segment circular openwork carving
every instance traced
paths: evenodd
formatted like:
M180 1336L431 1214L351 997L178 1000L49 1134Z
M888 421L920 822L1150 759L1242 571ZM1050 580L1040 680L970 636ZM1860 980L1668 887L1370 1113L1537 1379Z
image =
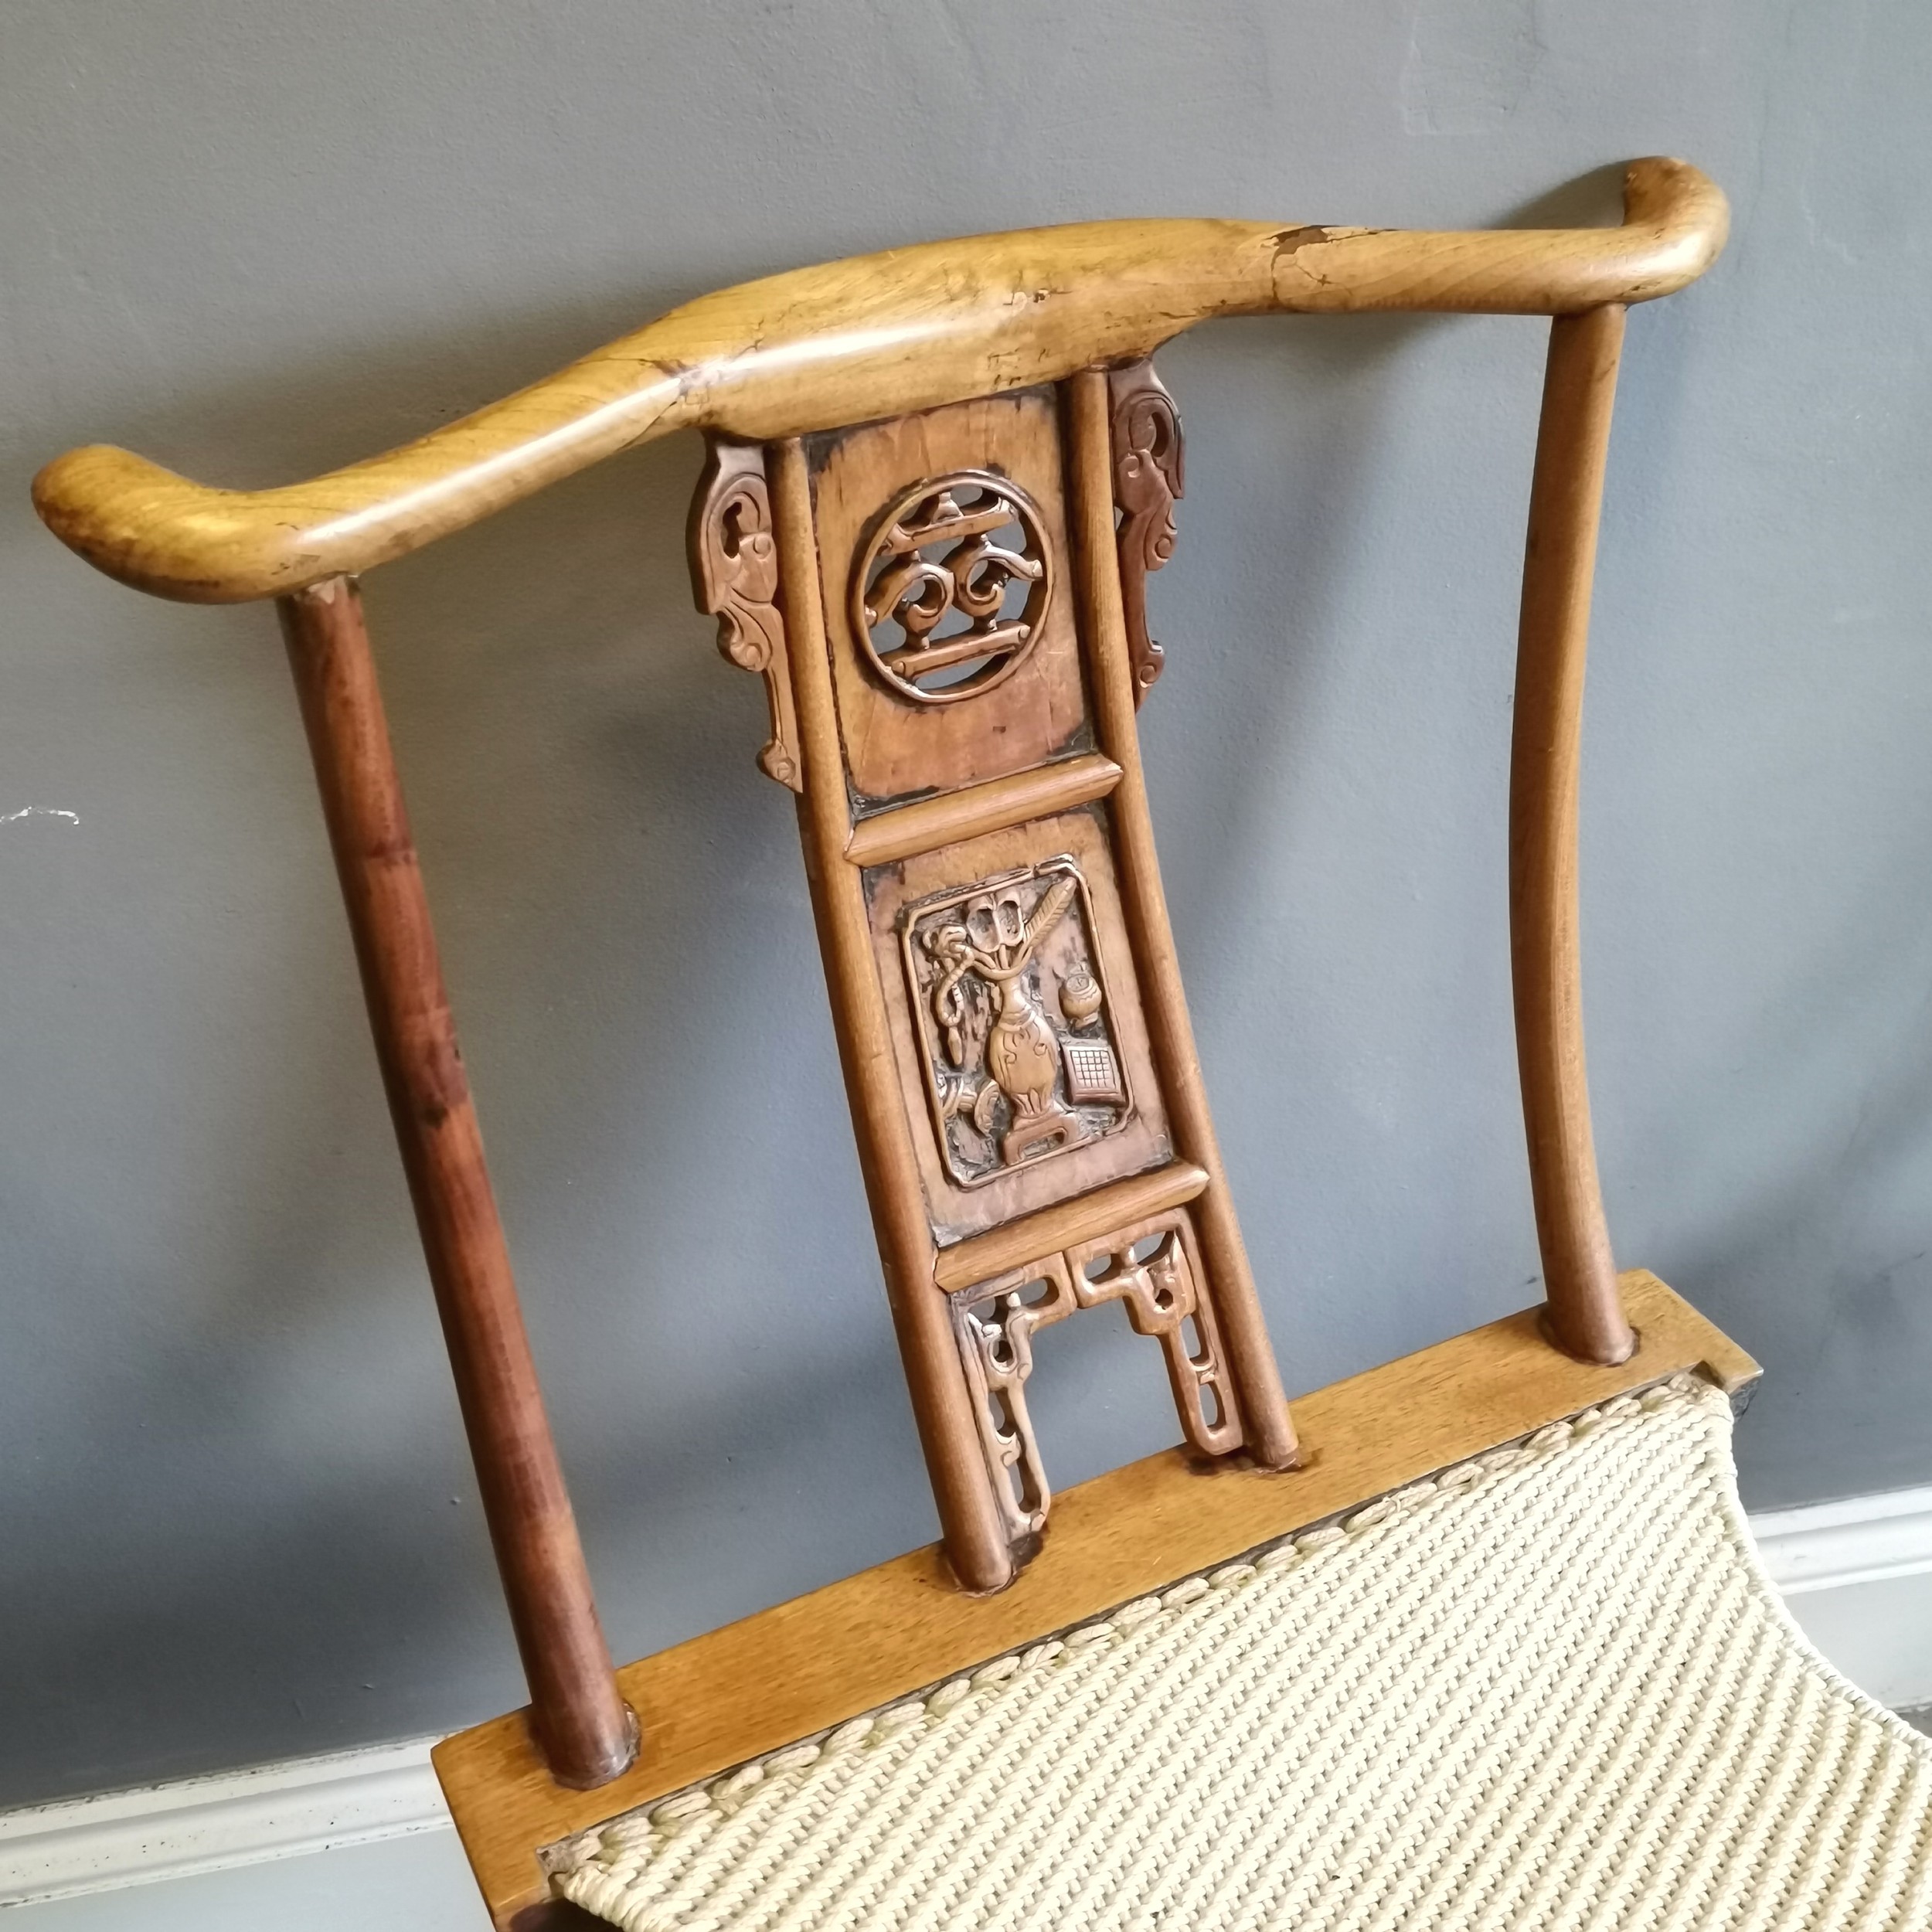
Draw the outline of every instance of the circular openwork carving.
M916 485L889 506L879 519L855 570L852 592L854 626L882 677L896 694L922 704L947 703L979 694L1012 675L1036 645L1054 591L1054 565L1036 505L1009 479L988 472L966 471Z

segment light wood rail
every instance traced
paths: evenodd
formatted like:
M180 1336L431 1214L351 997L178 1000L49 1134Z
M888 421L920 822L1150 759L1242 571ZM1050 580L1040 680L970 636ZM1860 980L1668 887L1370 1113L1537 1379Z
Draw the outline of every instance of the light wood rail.
M884 864L1032 817L1043 817L1107 796L1123 776L1120 767L1097 753L1087 753L906 804L861 821L854 828L845 852L849 862L860 867Z
M1629 164L1622 226L1598 229L1430 232L1184 219L1098 222L926 244L780 274L702 298L515 394L402 447L307 481L247 492L209 488L111 446L80 448L56 460L36 479L35 502L47 525L90 563L137 589L185 601L231 602L288 594L334 575L357 573L426 546L607 456L684 427L705 427L763 442L1061 379L1083 367L1134 359L1206 318L1243 315L1396 311L1562 315L1667 295L1696 278L1716 257L1727 235L1727 204L1716 186L1687 162L1653 157Z
M1204 1168L1179 1160L1147 1173L1122 1179L938 1251L933 1277L941 1292L953 1293L1106 1233L1109 1229L1138 1221L1199 1199L1212 1179Z
M1246 1450L1262 1468L1285 1471L1297 1461L1296 1437L1221 1160L1170 924L1141 771L1134 692L1114 545L1114 503L1100 484L1109 466L1109 407L1105 376L1091 369L1077 373L1066 386L1079 562L1092 608L1090 669L1102 747L1122 768L1124 781L1112 801L1123 894L1130 908L1148 1020L1162 1070L1179 1152L1208 1172L1212 1183L1194 1204L1201 1243L1219 1285L1216 1302L1244 1423Z

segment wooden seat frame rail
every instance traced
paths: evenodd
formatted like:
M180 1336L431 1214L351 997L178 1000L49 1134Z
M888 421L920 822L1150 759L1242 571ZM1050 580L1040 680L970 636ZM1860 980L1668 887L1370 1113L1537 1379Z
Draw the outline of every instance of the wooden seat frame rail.
M1050 794L1064 804L1108 794L1138 975L1175 1141L1164 1186L1196 1206L1249 1451L1264 1468L1294 1463L1298 1450L1232 1229L1192 1056L1140 790L1123 588L1110 551L1115 505L1095 493L1107 465L1109 381L1196 322L1223 315L1390 311L1531 314L1553 318L1531 496L1518 659L1509 812L1511 940L1519 1063L1551 1349L1519 1322L1481 1359L1528 1377L1522 1403L1481 1406L1458 1438L1367 1470L1393 1482L1556 1413L1729 1348L1648 1277L1632 1277L1658 1328L1641 1355L1614 1274L1598 1185L1585 1083L1577 946L1576 809L1584 651L1604 466L1626 307L1683 287L1716 259L1727 231L1723 194L1688 163L1653 158L1627 168L1624 224L1600 230L1430 233L1202 220L1112 221L934 243L778 275L695 301L518 394L394 451L300 484L250 492L206 488L114 447L75 450L36 479L35 503L54 532L98 569L145 592L194 602L277 599L385 1082L532 1702L514 1750L500 1726L440 1761L460 1783L488 1758L521 1795L485 1830L537 1833L509 1862L464 1828L500 1924L533 1907L542 1891L532 1849L607 1811L567 1794L620 1781L626 1803L747 1754L744 1727L692 1748L689 1720L649 1706L643 1760L631 1698L678 1675L638 1665L620 1682L602 1634L519 1308L391 750L355 575L453 532L613 453L685 427L711 433L716 461L763 444L787 567L781 595L794 637L811 644L818 597L802 596L812 437L1022 392L1058 393L1073 466L1070 499L1100 742L1082 757L955 794L944 808L957 837L995 799L1008 825ZM956 1471L929 1376L936 1297L930 1233L903 1249L929 1257L921 1297L896 1276L858 1060L883 1048L853 1033L855 1005L841 1001L832 916L818 906L886 1271L955 1578L985 1589L1012 1579L1009 1550ZM1013 1607L1043 1591L1055 1616L1087 1614L1196 1556L1179 1487L1162 1476L1141 1559L1069 1581L1106 1542L1070 1496L1054 1578L948 1611L947 1658L988 1654ZM937 807L846 820L821 652L798 684L801 774L776 735L766 768L799 790L814 889L893 856ZM1282 1528L1337 1505L1341 1430L1301 1444L1300 1475L1229 1475L1218 1481L1285 1485L1262 1514ZM998 1230L964 1243L990 1276ZM896 1696L919 1675L903 1659L879 1679ZM1181 1212L1148 1182L1136 1213ZM906 1560L927 1587L942 1579L925 1556ZM797 1716L833 1722L835 1696Z

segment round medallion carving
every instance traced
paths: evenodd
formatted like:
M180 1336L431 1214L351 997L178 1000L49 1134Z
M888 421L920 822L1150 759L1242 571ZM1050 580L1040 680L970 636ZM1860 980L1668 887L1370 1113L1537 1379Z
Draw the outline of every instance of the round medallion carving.
M944 704L977 696L1010 676L1035 647L1054 592L1054 566L1039 512L1030 498L1008 478L985 471L964 471L918 483L889 505L876 522L854 572L852 595L853 624L879 677L898 696L922 704Z

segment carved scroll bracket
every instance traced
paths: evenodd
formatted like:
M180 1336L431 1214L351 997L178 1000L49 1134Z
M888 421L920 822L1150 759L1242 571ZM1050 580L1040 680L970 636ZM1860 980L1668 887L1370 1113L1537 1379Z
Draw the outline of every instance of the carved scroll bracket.
M1124 1304L1134 1332L1160 1340L1179 1418L1190 1445L1205 1454L1223 1455L1241 1446L1243 1432L1228 1389L1220 1337L1192 1253L1192 1225L1184 1210L1172 1210L961 1291L952 1298L953 1318L995 1495L1010 1541L1020 1543L1043 1529L1051 1497L1024 1393L1032 1366L1033 1335L1080 1309L1117 1301Z
M1184 494L1184 447L1180 418L1173 400L1148 360L1111 371L1108 377L1114 500L1120 515L1117 536L1121 580L1136 707L1141 704L1163 668L1164 652L1148 634L1145 594L1146 575L1162 567L1172 556L1178 534L1173 505Z
M804 790L784 626L777 602L778 566L773 517L760 447L712 438L687 529L693 590L700 611L718 617L719 651L731 662L764 677L770 713L770 736L757 760L767 775L797 792Z

